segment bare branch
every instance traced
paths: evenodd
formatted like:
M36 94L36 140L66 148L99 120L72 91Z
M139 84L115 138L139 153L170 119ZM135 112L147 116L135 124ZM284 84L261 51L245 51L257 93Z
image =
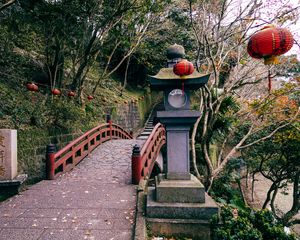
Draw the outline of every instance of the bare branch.
M230 159L231 157L239 148L247 139L250 135L254 127L254 125L252 125L249 129L248 131L236 146L232 148L230 152L227 155L222 162L213 172L213 176L217 176L225 167L227 163Z
M297 117L299 115L300 109L300 107L294 116L290 121L280 126L279 126L268 135L257 140L245 145L237 147L239 148L237 149L242 149L246 148L263 141L270 138L277 132L281 129L289 125L294 122L294 121Z
M3 4L0 8L0 12L4 10L16 2L16 0L9 0L9 1Z

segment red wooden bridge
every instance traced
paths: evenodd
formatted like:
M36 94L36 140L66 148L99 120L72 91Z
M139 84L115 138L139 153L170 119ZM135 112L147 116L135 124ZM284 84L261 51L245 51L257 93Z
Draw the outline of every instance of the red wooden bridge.
M165 143L165 129L160 123L154 126L147 139L135 139L127 132L119 126L114 124L110 121L90 130L60 150L56 152L54 146L50 145L47 148L47 180L42 181L30 187L26 190L0 204L0 240L69 240L86 239L101 240L132 239L134 234L136 199L136 185L142 179L149 178L156 163L155 161L161 149Z

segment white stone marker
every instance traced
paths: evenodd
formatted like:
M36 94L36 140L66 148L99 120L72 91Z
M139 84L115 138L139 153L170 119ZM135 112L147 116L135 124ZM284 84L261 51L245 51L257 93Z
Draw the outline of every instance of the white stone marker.
M0 181L3 180L10 180L14 179L17 175L17 130L5 129L0 129Z

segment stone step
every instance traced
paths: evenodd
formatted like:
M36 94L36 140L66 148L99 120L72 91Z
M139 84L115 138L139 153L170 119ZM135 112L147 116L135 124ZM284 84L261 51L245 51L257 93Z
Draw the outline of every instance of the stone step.
M179 238L185 237L188 239L211 240L210 231L210 225L209 221L205 220L185 219L166 219L150 218L146 218L147 227L152 234L158 236L172 237L172 239L175 237L181 237Z
M138 135L137 140L147 140L148 138L148 136L139 136Z
M143 132L150 132L151 133L153 129L152 127L152 129L148 128L149 129L144 129Z
M140 134L139 137L145 137L147 138L151 135L149 134Z
M144 131L141 133L148 134L150 135L152 131L153 130L147 130L145 131Z
M146 128L144 128L143 131L144 133L144 131L149 132L150 130L150 133L153 129L153 126L152 128L148 127Z
M145 127L144 132L152 132L153 130L153 128L146 128Z
M217 214L219 210L217 204L213 201L211 197L205 194L205 203L167 203L157 202L155 198L155 187L149 187L148 190L147 203L147 207L146 214L148 218L176 219L191 219L206 220L210 220L213 215Z
M144 131L139 135L150 135L152 131Z

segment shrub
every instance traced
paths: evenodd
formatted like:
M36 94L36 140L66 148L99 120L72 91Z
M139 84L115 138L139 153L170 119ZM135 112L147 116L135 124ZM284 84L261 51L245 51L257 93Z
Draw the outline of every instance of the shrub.
M237 217L234 217L233 212L234 208L228 205L226 205L221 208L220 216L214 216L211 221L212 239L215 240L296 240L295 235L287 235L284 231L283 226L276 222L272 212L265 210L260 210L254 211L253 209L247 208L244 210L239 210Z

